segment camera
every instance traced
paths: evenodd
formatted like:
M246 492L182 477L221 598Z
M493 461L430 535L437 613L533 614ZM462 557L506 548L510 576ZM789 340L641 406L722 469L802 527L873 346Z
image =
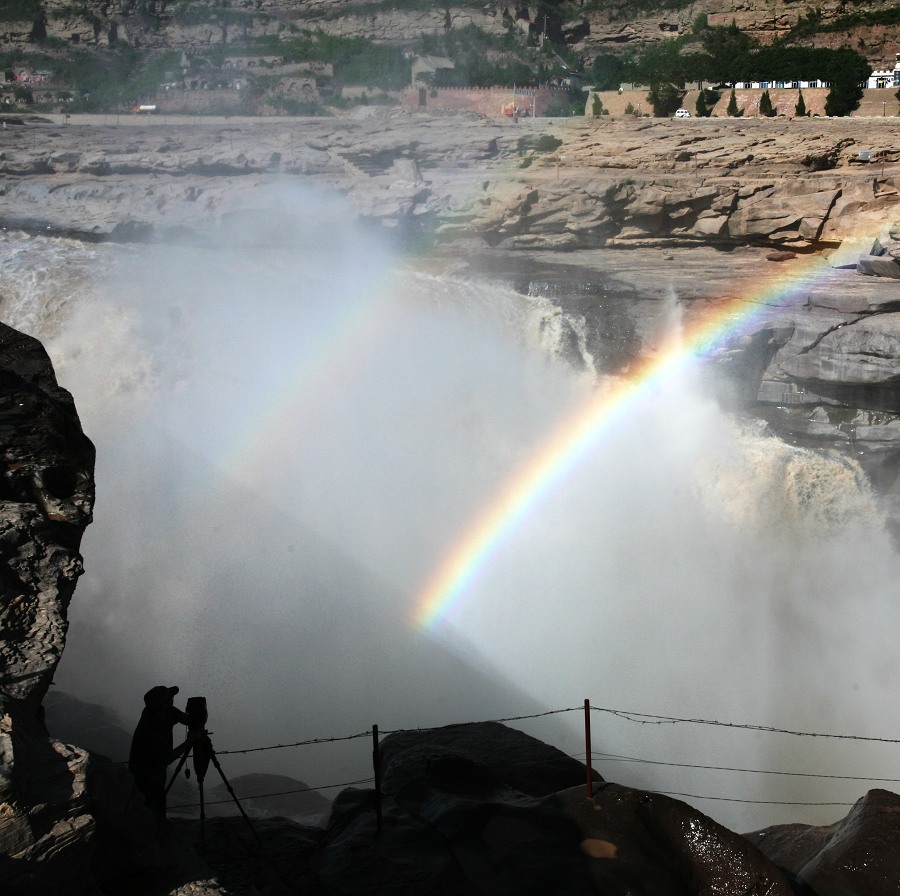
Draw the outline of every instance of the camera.
M191 732L204 731L208 717L206 697L198 696L188 698L185 709L185 712L188 717L187 727Z

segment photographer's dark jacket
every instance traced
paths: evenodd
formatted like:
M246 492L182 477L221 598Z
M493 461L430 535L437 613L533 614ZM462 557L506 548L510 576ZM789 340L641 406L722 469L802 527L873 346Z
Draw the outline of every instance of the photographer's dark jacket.
M129 759L129 769L137 778L164 772L172 758L174 748L173 729L176 724L188 724L188 716L177 708L170 706L154 708L145 707L133 736Z

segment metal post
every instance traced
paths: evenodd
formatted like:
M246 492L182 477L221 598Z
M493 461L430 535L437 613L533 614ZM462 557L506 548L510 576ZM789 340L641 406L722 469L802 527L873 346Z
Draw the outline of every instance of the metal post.
M592 779L591 758L592 754L591 741L590 716L590 703L589 699L584 699L585 736L585 746L586 784L586 799L592 799Z
M379 752L378 724L372 725L373 743L373 759L375 790L377 831L380 833L382 829L381 783L380 757Z

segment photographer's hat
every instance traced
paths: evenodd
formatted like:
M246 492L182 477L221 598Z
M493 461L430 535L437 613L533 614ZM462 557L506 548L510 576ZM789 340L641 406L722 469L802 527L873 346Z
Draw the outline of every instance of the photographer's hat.
M164 705L176 695L180 690L177 686L169 687L159 685L150 689L144 696L144 700L145 706L152 708L157 708Z

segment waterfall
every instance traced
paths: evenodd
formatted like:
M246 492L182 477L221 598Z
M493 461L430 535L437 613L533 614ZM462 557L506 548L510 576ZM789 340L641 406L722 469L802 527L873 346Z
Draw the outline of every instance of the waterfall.
M56 680L60 688L113 707L130 726L147 687L162 682L208 698L216 747L224 750L381 728L446 724L577 705L587 696L599 707L808 730L898 736L889 712L896 679L897 565L867 484L853 463L792 448L720 410L687 369L610 426L603 439L503 540L448 619L425 632L415 624L416 599L430 574L562 417L614 381L616 362L631 336L582 312L565 311L547 291L522 292L507 283L422 272L422 266L397 261L367 235L342 226L339 206L322 221L241 227L198 245L94 246L3 233L0 248L11 275L2 289L3 320L42 339L98 450L96 519L83 541L86 569L73 602L68 646ZM877 747L829 745L813 752L798 738L712 732L683 725L641 726L610 715L594 728L595 748L609 754L695 764L855 775L886 774L895 764ZM849 801L861 795L859 783L746 776L597 761L606 778L660 790L752 800ZM367 767L366 749L351 745L310 753L283 752L255 760L230 757L238 770L258 768L296 775L309 783L349 780ZM832 821L846 810L699 801L697 807L739 831L779 820ZM551 731L559 746L573 753L581 748L576 717Z

